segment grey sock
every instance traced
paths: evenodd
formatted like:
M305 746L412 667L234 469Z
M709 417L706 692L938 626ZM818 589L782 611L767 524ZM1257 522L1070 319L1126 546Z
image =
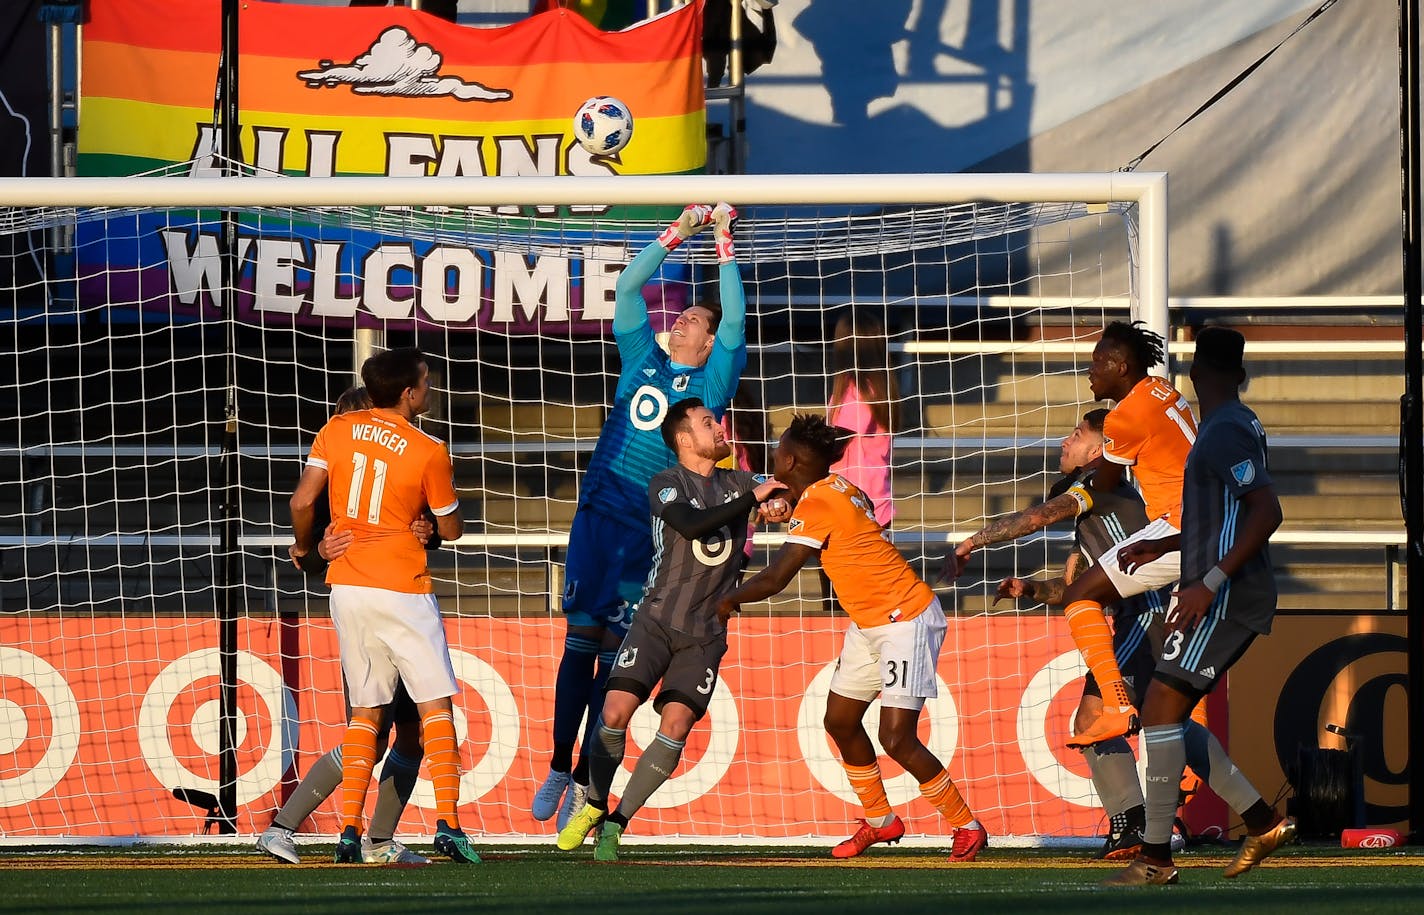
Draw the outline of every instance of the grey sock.
M1184 726L1186 744L1191 757L1205 759L1206 772L1193 764L1193 769L1209 784L1213 791L1235 811L1240 814L1262 799L1259 793L1227 755L1219 740L1210 731L1194 721L1188 721Z
M618 813L626 820L630 820L657 788L670 778L675 770L685 745L685 741L676 741L658 732L653 742L641 755L618 806Z
M393 838L397 825L417 782L421 758L411 759L392 749L387 755L381 771L376 803L369 825L368 833L373 842L387 841Z
M1145 803L1146 825L1143 835L1144 843L1167 845L1170 841L1177 806L1180 783L1185 767L1186 755L1182 724L1143 727L1142 742L1147 759Z
M339 746L321 757L312 765L291 796L274 819L274 824L296 832L305 819L312 814L342 782L342 761L341 750Z
M1109 816L1118 815L1130 809L1144 804L1142 789L1138 776L1135 758L1127 741L1122 737L1085 748L1083 753L1101 802Z
M626 731L609 729L600 720L595 739L592 743L589 761L590 783L588 787L588 799L600 805L605 805L612 782L624 756L626 743Z

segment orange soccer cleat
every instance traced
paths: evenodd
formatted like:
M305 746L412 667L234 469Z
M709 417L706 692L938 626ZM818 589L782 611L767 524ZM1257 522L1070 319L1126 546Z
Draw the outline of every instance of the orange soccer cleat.
M1088 729L1071 737L1067 742L1069 748L1084 748L1104 741L1136 734L1140 728L1140 720L1136 708L1128 703L1117 707L1105 706L1101 715Z
M881 843L896 844L905 834L904 822L897 816L892 816L890 823L883 827L875 827L860 819L861 826L853 835L833 848L831 853L834 858L848 858L858 856L874 844Z

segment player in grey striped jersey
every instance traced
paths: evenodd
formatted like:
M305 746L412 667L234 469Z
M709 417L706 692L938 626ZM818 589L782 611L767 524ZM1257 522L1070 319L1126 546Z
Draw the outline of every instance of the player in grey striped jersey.
M726 626L717 615L718 598L735 587L742 571L749 515L786 485L748 472L716 467L717 462L732 453L725 431L712 412L698 398L687 398L671 406L661 425L662 438L677 457L679 464L654 476L648 489L655 553L643 595L610 675L600 721L592 745L587 801L559 833L557 843L563 851L578 848L592 829L602 824L594 859L616 862L620 838L629 820L676 768L689 731L707 710L727 643ZM661 681L654 707L662 716L656 738L644 750L615 811L608 812L608 793L623 758L627 723ZM784 521L791 513L783 500L772 500L762 517Z
M999 583L996 599L1027 599L1051 606L1063 606L1066 587L1107 550L1148 524L1144 501L1126 479L1110 491L1098 491L1091 487L1091 478L1100 464L1104 448L1104 426L1107 409L1090 410L1060 445L1059 468L1063 475L1043 502L995 519L963 541L946 559L942 580L961 576L974 550L1024 537L1055 523L1072 519L1075 525L1075 547L1059 577L1045 581L1008 577ZM1145 820L1144 800L1132 748L1124 736L1081 747L1100 800L1109 818L1109 834L1097 857L1112 860L1130 860L1140 851ZM1117 600L1108 606L1113 619L1113 649L1133 702L1139 702L1155 667L1163 639L1162 613L1169 598L1169 587ZM1102 690L1090 670L1074 719L1074 732L1082 732L1092 727L1103 708ZM1196 770L1205 767L1205 725L1195 721L1189 724L1188 755Z
M1141 855L1105 885L1175 884L1179 877L1168 845L1176 803L1176 786L1182 774L1186 755L1183 725L1193 705L1215 686L1259 634L1268 633L1276 607L1276 592L1268 548L1269 538L1282 521L1281 507L1267 467L1265 433L1254 413L1239 401L1239 389L1245 378L1242 334L1225 327L1207 327L1198 334L1190 376L1198 397L1201 422L1184 470L1182 525L1178 535L1128 544L1118 553L1124 572L1175 549L1182 551L1181 582L1166 620L1169 633L1142 707L1142 741L1146 754L1146 825ZM1277 815L1213 739L1208 744L1210 759L1208 785L1241 816L1249 835L1223 875L1231 879L1251 869L1296 835L1294 819Z

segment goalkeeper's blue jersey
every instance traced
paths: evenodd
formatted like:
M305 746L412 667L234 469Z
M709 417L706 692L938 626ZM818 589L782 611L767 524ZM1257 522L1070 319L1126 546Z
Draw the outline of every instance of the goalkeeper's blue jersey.
M622 365L614 401L603 426L580 491L579 510L592 510L643 530L651 529L647 490L651 477L677 463L675 457L662 440L660 426L670 405L688 397L698 397L720 420L735 392L747 360L745 337L745 301L739 270L734 263L720 265L719 283L723 313L708 361L703 366L690 367L674 364L656 342L641 291L668 253L655 242L633 259L620 279L615 302L614 333Z

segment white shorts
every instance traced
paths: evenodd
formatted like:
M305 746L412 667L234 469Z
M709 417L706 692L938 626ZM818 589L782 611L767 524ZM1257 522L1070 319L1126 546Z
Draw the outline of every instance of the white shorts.
M393 700L397 679L403 681L413 702L420 703L455 695L458 691L438 605L433 594L413 594L361 586L335 584L331 587L330 614L338 635L342 668L348 688L351 707L378 708Z
M846 634L844 644L829 689L846 698L869 702L879 694L882 706L917 710L922 708L926 700L937 696L936 664L947 631L947 622L940 602L937 597L922 613L909 621L895 622L864 629L852 623Z
M1176 535L1180 531L1164 518L1151 522L1141 529L1109 548L1097 560L1121 597L1125 598L1156 590L1177 581L1180 577L1181 551L1170 552L1149 563L1136 567L1130 575L1121 570L1118 557L1119 551L1128 544L1148 540L1154 540Z

